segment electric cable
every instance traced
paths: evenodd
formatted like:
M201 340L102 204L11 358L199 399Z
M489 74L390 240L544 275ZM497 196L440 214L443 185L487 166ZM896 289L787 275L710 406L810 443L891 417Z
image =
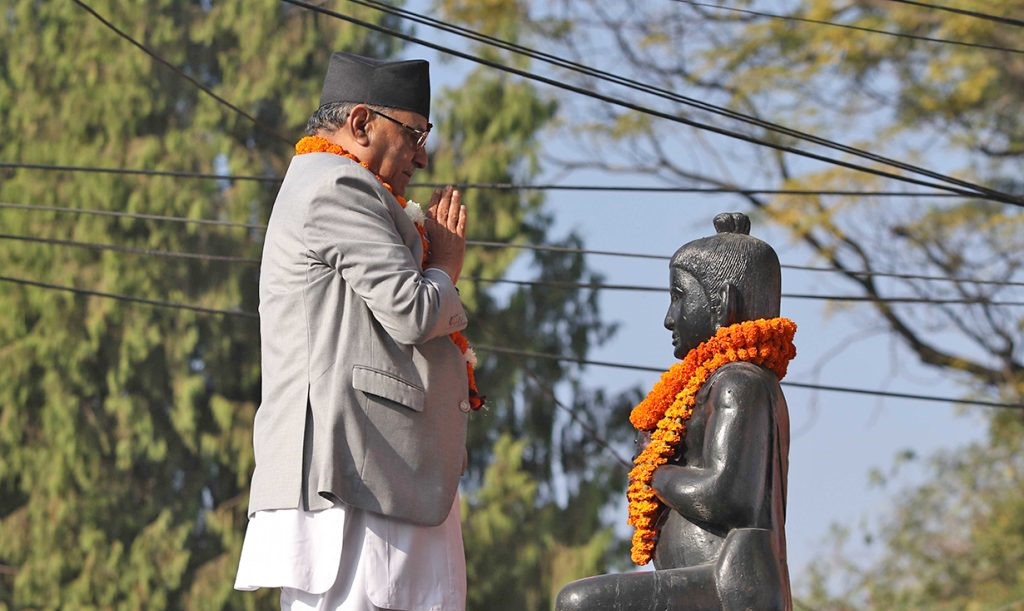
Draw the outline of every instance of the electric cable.
M260 318L258 313L245 311L210 308L177 302L150 299L42 282L0 274L0 281L7 282L49 290L59 290L87 296L93 296L146 305L188 310L200 313L243 317L251 319ZM1024 404L1015 404L978 400L972 400L855 388L793 382L781 382L785 386L792 386L806 389L928 401L945 402L1003 408L1024 409ZM582 359L533 351L521 350L476 344L473 349L480 351L506 354L531 358L543 358L582 364L648 372L662 373L663 369L647 366Z
M266 225L206 219L199 219L153 214L68 207L0 202L0 209L8 209L33 212L52 212L131 219L204 225L265 231Z
M487 248L501 248L518 249L543 252L553 252L631 258L668 261L672 257L662 255L617 251L586 249L582 248L509 242L503 242L476 240L471 241L467 240L467 244Z
M49 211L63 213L106 216L111 217L218 226L262 231L266 231L266 225L138 213L53 206L0 202L0 209L10 209L22 211L39 212ZM1024 282L1007 280L988 280L948 276L874 271L849 271L828 267L787 264L781 264L782 269L828 273L842 273L856 276L964 283L997 286L1024 286ZM602 250L545 245L477 240L467 240L467 245L485 248L503 248L547 252L558 252L589 255L669 261L672 256L630 252Z
M549 386L544 384L530 369L525 367L520 370L530 379L535 388L549 397L556 407L566 412L573 421L580 425L586 434L614 457L628 471L632 466L631 462L624 459L614 447L588 422L579 416L578 412L563 404Z
M71 0L99 21L106 27L122 38L183 78L221 104L252 122L256 127L269 135L290 145L293 144L292 140L286 138L262 123L256 118L217 94L194 78L162 57L158 54L120 29L87 4L81 0Z
M676 193L712 194L842 196L914 198L919 197L985 199L983 196L944 192L913 192L886 190L874 190L836 189L830 190L721 187L684 187L625 185L539 184L521 184L498 182L410 182L407 188L436 188L450 185L462 189L496 190L501 191L562 191L607 192ZM224 174L178 171L29 163L10 162L0 162L0 169L80 172L85 173L108 173L112 174L231 181L253 181L269 183L282 183L282 177Z
M960 399L948 397L838 386L782 381L780 385L812 390L856 394L884 397L946 403L953 403L1010 409L1024 409L1024 404L998 402L974 399ZM475 344L474 349L480 352L489 352L529 358L539 358L588 365L646 372L663 373L666 369L647 366L577 358L534 351Z
M110 298L141 304L190 310L200 313L239 316L250 318L258 318L258 314L236 310L230 310L211 308L161 300L150 299L52 284L1 275L0 280L40 288L67 291L83 295ZM216 261L244 263L259 263L258 259L197 253L186 253L154 250L107 244L94 244L44 238L37 238L25 236L15 236L8 234L0 234L0 239L14 239L68 246L98 248L133 254L186 258L195 258ZM88 6L79 0L73 0L80 6L92 14L108 27L155 59L172 69L218 101L251 121L260 129L289 144L292 142L263 125L256 119L212 92L190 76L161 58L119 30ZM783 382L783 385L809 389L872 395L879 396L934 401L950 402L1008 408L1024 408L1024 405L944 398L931 396L889 392L790 382ZM236 177L226 178L220 175L204 175L203 177L238 180L280 181L281 180L265 177ZM963 181L964 186L970 189L976 189L991 196L1011 196ZM183 221L247 227L262 227L255 225L186 219L173 219ZM626 285L595 285L594 288L620 288L634 290L640 288L644 290L665 290L652 287L630 287ZM872 171L855 165L850 165L823 157L811 157L863 171ZM580 363L607 366L630 367L626 365L575 360ZM164 217L157 215L134 215L157 220L170 220L175 217ZM977 193L955 192L936 196L949 196L966 195L978 197ZM803 295L789 295L789 297L828 299L826 296ZM955 10L948 7L937 7L923 3L895 0L923 6L930 6L944 10ZM775 147L792 153L806 156L810 154L793 149ZM748 139L747 141L764 146L775 146L770 143ZM879 174L899 180L907 180L903 177L883 173ZM752 193L746 189L735 191L714 191L719 192ZM1011 201L999 200L1016 205L1021 205L1020 201L1015 199ZM482 350L501 351L493 347L477 347ZM549 186L553 188L573 189L573 186ZM184 173L165 172L161 175L180 175ZM616 452L615 457L622 463L628 465ZM940 180L953 181L949 177L939 176ZM492 186L479 188L501 188L495 182ZM957 10L954 12L977 15L971 12ZM606 450L615 452L605 441ZM1020 50L1001 49L1019 53L1024 52ZM814 192L818 194L830 194L834 192ZM1024 304L990 304L994 305L1024 305ZM982 46L966 43L956 43L971 46ZM602 441L595 431L595 440ZM925 182L916 182L924 185L935 186ZM523 188L508 184L508 188ZM717 130L706 125L703 129ZM935 302L936 303L956 303L951 301ZM949 189L948 188L937 184L937 188ZM725 130L715 132L726 135ZM870 298L863 298L862 300L875 301ZM1024 22L1019 22L1014 25L1024 25ZM58 210L58 207L50 207L51 210ZM105 211L91 211L95 213L102 213ZM557 405L557 398L552 395ZM290 2L301 5L305 3ZM583 190L582 186L575 188ZM562 409L569 409L559 405ZM531 372L526 373L532 377ZM885 162L892 166L891 162Z
M821 155L789 146L764 140L742 133L653 109L575 86L568 83L536 74L481 57L475 56L407 34L299 0L281 0L287 3L306 8L356 25L411 42L457 57L568 91L645 114L744 141L830 164L904 182L926 186L964 195L984 198L1017 206L1024 207L1024 199L969 182L947 177L940 179L952 183L964 183L969 186L965 189L918 179ZM919 173L926 173L930 171L921 169Z
M1024 281L998 280L987 280L949 276L873 271L841 270L833 267L787 264L780 264L781 268L802 271L830 273L840 273L857 276L964 283L997 286L1024 286ZM468 245L492 248L506 248L569 253L604 256L670 261L672 256L630 252L601 250L543 245L502 242L467 240Z
M1020 54L1024 54L1024 49L1013 48L941 38L897 32L803 17L772 13L748 9L719 5L691 0L674 0L677 2L697 6L723 10L756 16L828 26L870 33L934 43L940 43Z
M11 240L104 251L109 251L137 255L172 258L190 259L208 261L259 265L261 260L257 258L172 251L136 247L105 243L96 243L50 238L0 233L0 240Z
M35 287L50 290L57 290L87 296L93 296L146 305L191 311L199 313L235 316L253 319L259 319L258 313L234 310L211 308L190 304L145 298L55 284L4 275L0 275L0 281Z
M549 54L504 41L481 33L375 0L348 0L354 3L480 42L564 68L635 89L733 119L752 124L796 138L902 169L948 182L972 189L988 189L984 187L909 164L770 122L765 120L692 98L644 83L599 70ZM761 141L763 146L775 146L767 141Z
M996 307L1019 307L1024 306L1024 302L1016 301L991 301L981 298L967 298L947 299L903 296L887 297L860 296L854 295L827 295L792 293L783 293L782 298L787 299L818 300L841 302L872 303L904 304L941 305L980 305Z
M1000 280L985 280L974 278L967 278L952 276L945 276L922 274L864 271L851 270L847 271L828 267L785 264L781 264L781 268L795 270L815 272L842 273L862 277L878 277L915 280L949 282L996 286L1011 286L1024 287L1024 281Z
M257 265L261 263L261 258L161 250L106 243L86 242L46 237L9 234L0 232L0 240L10 240L69 247L147 256ZM983 299L941 299L917 297L879 297L848 295L831 295L782 293L782 298L825 301L943 305L1024 306L1024 302L991 301ZM568 282L547 280L525 280L466 276L462 279L470 282L494 284L509 284L521 286L540 286L568 290L611 290L664 293L668 290L663 287L625 284Z
M942 305L976 305L1018 307L1024 306L1024 302L991 301L983 299L960 298L956 299L943 299L920 297L879 297L852 295L830 295L795 293L784 293L780 296L785 299L819 300L823 301L907 304ZM511 284L521 286L539 286L570 290L588 289L593 290L616 290L625 291L667 293L668 289L664 287L622 284L596 283L585 283L539 280L523 280L500 278L464 277L465 281L494 284Z
M152 177L166 177L194 179L234 181L253 181L273 183L281 183L283 179L279 177L244 175L236 175L180 171L137 169L127 168L32 163L10 162L0 162L0 168L6 169L88 173L147 176Z
M1020 27L1024 27L1024 20L1001 16L964 9L934 4L912 0L889 0L891 1L919 7L954 13L992 21L1008 25L1012 25Z

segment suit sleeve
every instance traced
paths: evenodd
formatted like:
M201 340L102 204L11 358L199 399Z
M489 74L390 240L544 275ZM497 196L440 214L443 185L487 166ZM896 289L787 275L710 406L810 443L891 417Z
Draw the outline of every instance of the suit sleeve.
M421 271L420 265L404 242L388 204L375 187L367 182L364 169L353 167L340 169L335 178L316 189L306 224L311 256L341 275L347 284L366 304L380 324L399 343L415 345L466 328L467 317L456 290L449 276L439 270Z

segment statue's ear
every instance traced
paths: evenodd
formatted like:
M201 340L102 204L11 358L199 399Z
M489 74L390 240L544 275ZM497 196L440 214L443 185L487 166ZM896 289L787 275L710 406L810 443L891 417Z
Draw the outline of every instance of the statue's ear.
M742 297L738 289L732 282L726 284L721 288L720 299L720 306L718 314L719 318L716 322L722 327L727 326L741 322L740 318L742 310Z

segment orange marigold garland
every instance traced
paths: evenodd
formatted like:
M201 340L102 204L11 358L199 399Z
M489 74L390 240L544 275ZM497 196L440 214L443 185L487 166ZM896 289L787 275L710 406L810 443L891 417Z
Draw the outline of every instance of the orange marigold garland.
M638 431L652 431L650 443L636 458L630 474L627 495L629 502L629 522L634 528L631 557L635 564L644 565L650 561L658 535L656 521L663 507L651 486L654 471L669 460L686 434L686 423L692 414L696 394L711 375L723 365L739 361L750 362L772 370L780 380L785 376L789 361L797 354L793 341L797 325L792 321L782 317L743 322L718 329L716 335L690 351L685 358L666 371L645 398L631 412L630 421Z
M388 192L392 194L414 223L420 236L423 246L423 257L421 261L421 267L425 265L429 255L429 241L426 234L422 209L418 203L408 200L401 195L395 194L392 187L379 175L371 171L369 166L341 146L319 136L307 136L300 139L295 146L296 155L321 152L334 154L345 157L357 163L372 173ZM485 405L485 397L480 394L475 380L475 370L477 358L466 337L460 332L455 332L449 336L462 353L466 361L470 407L477 411Z

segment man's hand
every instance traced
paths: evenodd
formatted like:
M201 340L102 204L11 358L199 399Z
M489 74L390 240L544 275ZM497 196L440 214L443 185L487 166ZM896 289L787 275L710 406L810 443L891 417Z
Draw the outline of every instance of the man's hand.
M425 223L426 234L430 242L430 252L425 266L438 268L446 272L451 278L453 282L457 282L463 265L465 252L465 231L467 216L466 206L462 205L460 192L449 186L442 189L436 189L432 195Z

